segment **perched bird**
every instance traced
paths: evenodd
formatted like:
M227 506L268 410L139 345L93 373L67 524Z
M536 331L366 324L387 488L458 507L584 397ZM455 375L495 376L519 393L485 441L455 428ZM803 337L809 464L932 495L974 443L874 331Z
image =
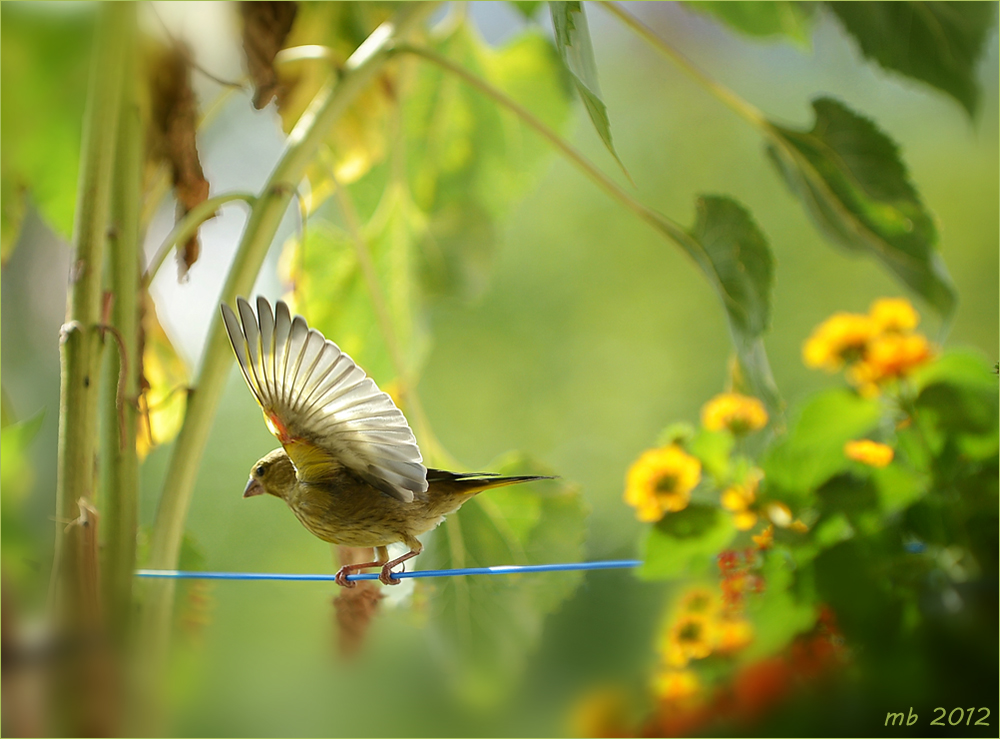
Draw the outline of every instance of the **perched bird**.
M224 303L220 308L243 376L262 409L267 426L283 445L254 463L243 497L269 494L284 500L307 530L326 542L353 547L374 547L378 558L372 562L344 565L336 574L338 585L353 586L346 576L369 567L381 567L379 579L386 585L400 583L391 570L422 551L418 536L430 530L477 493L486 489L546 478L532 476L504 477L490 473L465 474L425 468L414 436L402 413L351 358L299 316L291 317L287 304L278 300L274 313L266 298L257 297L257 315L245 299L237 298L237 313ZM387 545L401 541L410 551L389 561Z

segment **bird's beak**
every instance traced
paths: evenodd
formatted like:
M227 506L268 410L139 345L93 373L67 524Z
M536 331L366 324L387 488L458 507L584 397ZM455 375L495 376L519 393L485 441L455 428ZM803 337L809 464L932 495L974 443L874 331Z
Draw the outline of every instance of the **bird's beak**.
M251 477L248 482L243 495L244 498L260 495L265 493L264 487L260 481Z

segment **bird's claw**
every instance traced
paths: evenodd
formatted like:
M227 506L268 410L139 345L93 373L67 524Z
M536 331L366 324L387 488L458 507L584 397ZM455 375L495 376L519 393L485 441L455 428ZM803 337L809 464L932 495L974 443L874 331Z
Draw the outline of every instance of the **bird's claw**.
M381 570L379 577L380 582L386 585L398 585L402 582L400 579L393 577L393 573L390 565L385 565ZM400 572L405 571L405 565L403 565L403 568Z
M335 576L335 582L342 587L352 588L356 587L356 583L353 581L347 580L347 576L354 573L351 572L352 568L349 566L345 566L340 568Z

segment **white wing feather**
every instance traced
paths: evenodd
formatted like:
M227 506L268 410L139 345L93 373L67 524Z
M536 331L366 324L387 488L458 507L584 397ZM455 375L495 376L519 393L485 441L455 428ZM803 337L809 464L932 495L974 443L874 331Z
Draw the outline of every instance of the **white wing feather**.
M426 472L415 438L402 413L351 358L315 329L310 329L301 316L292 317L284 301L277 301L274 314L266 298L257 297L257 315L245 299L237 298L237 314L225 304L221 305L224 321L244 378L266 414L274 415L283 425L289 436L317 446L377 488L406 502L412 501L414 493L427 490Z

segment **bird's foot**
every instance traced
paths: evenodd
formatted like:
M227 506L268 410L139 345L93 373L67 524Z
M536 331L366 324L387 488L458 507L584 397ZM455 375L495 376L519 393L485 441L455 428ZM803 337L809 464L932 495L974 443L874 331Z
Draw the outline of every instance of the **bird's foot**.
M352 588L356 587L356 583L352 581L347 580L347 576L354 573L357 568L350 565L345 565L336 573L334 582L343 587Z
M392 567L395 563L388 563L382 567L379 577L380 582L386 585L398 585L402 582L400 579L393 577ZM401 572L405 571L405 566L404 564Z

